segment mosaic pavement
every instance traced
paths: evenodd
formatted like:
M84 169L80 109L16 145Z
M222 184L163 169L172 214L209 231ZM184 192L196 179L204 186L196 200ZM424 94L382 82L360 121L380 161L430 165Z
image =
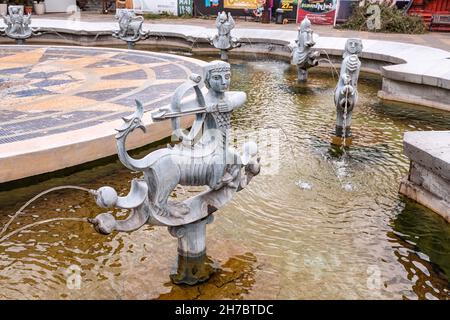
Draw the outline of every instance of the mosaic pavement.
M173 91L193 72L201 74L201 62L189 58L157 53L97 48L28 46L0 46L0 145L81 129L119 119L133 111L136 98L143 103L147 111L169 103Z

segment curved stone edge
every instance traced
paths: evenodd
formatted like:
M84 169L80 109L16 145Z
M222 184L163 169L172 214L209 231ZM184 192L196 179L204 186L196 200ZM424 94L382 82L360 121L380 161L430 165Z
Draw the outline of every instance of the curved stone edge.
M404 149L404 154L410 159L410 168L408 176L401 181L399 192L439 214L448 222L450 222L450 131L432 131L420 132L405 132L403 141Z
M123 121L119 119L114 121L108 122L85 128L11 143L0 144L0 183L4 183L71 167L117 154L115 134L118 132L114 129L121 127ZM172 134L170 122L166 121L154 123L151 119L149 112L145 112L143 121L148 133L138 132L129 137L127 149L132 150L166 138ZM194 115L181 118L181 127L186 128L191 126L194 120ZM193 62L199 65L206 64L203 61L181 56L176 56L177 58ZM107 48L110 51L137 53L133 50ZM27 47L46 48L55 46L27 45ZM152 52L153 55L174 57L169 54ZM100 50L98 47L86 47L86 49ZM75 48L68 46L56 46L59 48Z
M418 45L387 41L362 39L364 49L360 57L364 66L363 71L381 75L383 83L379 96L383 99L416 104L450 111L450 52L444 50ZM62 42L83 45L89 44L104 45L124 45L111 37L111 30L116 29L118 24L111 22L87 22L64 20L34 18L32 27L38 27L51 32L57 32L60 36L52 36L48 34L41 37L32 38L29 42L51 41L58 43ZM141 43L141 47L182 49L197 53L216 53L215 49L210 46L208 38L216 33L216 29L197 26L144 23L144 30L150 30L151 38ZM296 41L297 31L235 28L232 35L241 39L242 46L231 51L229 55L240 54L262 54L289 60L290 52L289 45ZM336 64L340 63L346 38L318 36L315 49L327 51L332 61ZM327 67L326 63L321 63L320 67ZM70 38L64 39L64 35L70 35Z
M409 198L424 206L437 213L449 223L450 223L450 210L449 212L450 203L436 196L430 192L412 183L405 177L401 182L399 192Z

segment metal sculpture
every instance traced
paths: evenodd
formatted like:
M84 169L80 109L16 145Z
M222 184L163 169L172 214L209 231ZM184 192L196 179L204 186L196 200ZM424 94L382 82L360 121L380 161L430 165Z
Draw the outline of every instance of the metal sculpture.
M235 22L230 13L226 14L224 10L223 12L219 13L216 19L216 26L218 33L214 37L210 38L210 43L216 48L220 50L220 55L221 59L225 61L228 60L228 51L241 45L238 39L231 36L231 30L235 28Z
M296 41L296 46L293 47L291 64L297 65L298 71L298 82L306 82L308 75L308 69L318 65L318 60L320 56L319 51L312 49L315 44L313 33L310 20L306 16L302 21L298 31L298 36Z
M341 66L339 79L334 92L334 100L337 112L335 136L345 139L351 137L351 123L353 110L358 101L358 92L357 87L361 64L358 56L362 51L362 43L360 39L348 39L346 43L345 51L343 55L344 58Z
M186 259L193 261L206 256L206 225L213 221L213 213L230 201L235 193L243 189L260 170L259 158L255 159L257 152L257 144L251 141L244 144L242 155L235 152L229 145L230 118L233 111L245 103L247 95L243 92L226 92L230 84L231 72L229 63L215 60L204 67L204 83L208 91L204 96L201 89L202 79L200 75L192 74L186 82L176 89L170 107L157 110L152 115L153 121L171 120L174 134L182 142L153 152L141 159L133 159L126 151L126 139L136 128L146 131L142 121L144 113L143 105L138 102L135 113L124 119L124 124L118 131L116 138L119 159L130 170L143 172L145 178L132 180L130 194L120 198L112 187L101 187L96 193L96 201L99 206L107 208L113 207L131 209L131 215L126 220L116 220L111 213L102 213L90 221L98 232L108 234L114 231L133 231L147 224L168 227L170 234L178 239L178 250L179 258L178 273L172 276L172 280L176 283L196 284L209 278L209 272L200 272L202 266L185 263ZM169 196L178 184L188 186L206 186L206 190L189 199L179 202L169 201ZM184 133L180 126L180 117L195 113L195 121L189 133ZM184 95L193 88L197 98L187 101L183 100Z
M144 18L141 16L137 16L133 10L125 9L118 9L116 13L115 17L118 21L119 26L119 30L114 30L111 35L116 38L126 42L129 49L133 49L135 45L138 41L147 39L150 35L150 31L144 32L142 26L143 26Z

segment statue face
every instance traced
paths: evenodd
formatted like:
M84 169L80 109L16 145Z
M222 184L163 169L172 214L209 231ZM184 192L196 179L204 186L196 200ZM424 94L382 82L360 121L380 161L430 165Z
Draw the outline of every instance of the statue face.
M214 91L219 92L223 92L227 91L230 85L231 76L231 72L216 72L212 71L210 76L209 81L210 88Z
M358 54L362 52L362 43L360 39L348 39L346 45L346 51L351 54Z

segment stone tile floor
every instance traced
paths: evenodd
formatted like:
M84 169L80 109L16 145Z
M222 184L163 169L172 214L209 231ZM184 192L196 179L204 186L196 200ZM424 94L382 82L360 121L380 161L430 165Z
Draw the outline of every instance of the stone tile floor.
M192 72L199 73L201 67L185 59L151 53L118 51L110 49L99 49L86 48L82 50L66 48L36 47L20 48L13 46L5 46L0 49L0 98L2 102L0 109L0 144L15 142L84 128L106 122L116 120L132 112L137 99L143 102L147 110L169 103L172 93Z

